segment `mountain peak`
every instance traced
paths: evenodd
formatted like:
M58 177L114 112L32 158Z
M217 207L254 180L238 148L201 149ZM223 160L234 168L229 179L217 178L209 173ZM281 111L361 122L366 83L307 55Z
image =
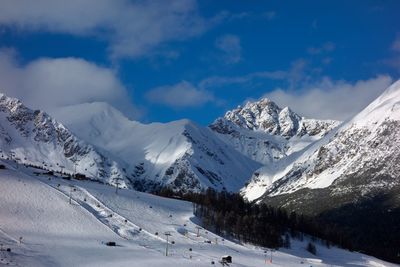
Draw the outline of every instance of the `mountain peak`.
M68 126L72 122L76 123L78 121L86 122L89 121L93 122L98 121L106 120L110 123L116 121L127 123L129 119L124 116L121 112L109 104L105 102L93 102L89 103L84 103L73 105L61 107L52 111L52 116L61 121Z
M21 106L25 107L22 102L18 99L16 98L10 97L2 93L0 93L0 105L3 106L4 106L10 109L13 108L17 108L17 106L21 107Z
M58 122L49 115L43 111L37 110L32 110L27 107L18 99L5 96L1 93L0 98L0 146L3 154L8 155L14 154L19 160L19 162L48 169L54 171L60 171L60 166L64 166L65 171L72 173L73 169L94 179L101 179L110 183L116 177L123 175L123 170L115 160L109 159L95 148L77 137L68 130L65 126Z
M260 131L275 135L279 135L289 139L295 135L302 136L307 134L311 136L316 135L323 135L328 131L337 125L338 122L329 120L312 120L303 118L288 107L283 108L279 107L276 103L268 98L264 98L253 102L249 101L245 105L229 111L225 114L223 118L218 118L210 127L215 131L222 133L231 132L233 127L255 131Z
M398 160L400 156L400 82L398 81L388 88L374 101L349 121L343 124L319 141L305 150L293 161L288 161L277 171L273 173L267 168L257 171L257 175L245 192L252 199L259 197L263 187L267 195L272 196L291 193L304 188L314 189L319 188L326 188L326 196L333 197L338 192L342 192L341 195L351 195L351 198L341 197L340 201L364 197L368 194L374 194L380 190L384 191L400 185L398 178L400 171ZM319 198L320 193L315 193L314 197Z
M250 102L252 101L247 102L243 107L239 106L239 107L233 110L226 112L224 119L228 121L232 122L241 128L245 128L251 130L262 130L268 132L275 133L278 131L277 126L279 119L279 115L281 108L268 98L263 98L258 101Z
M242 109L245 110L260 111L258 112L266 111L270 113L279 113L281 110L281 108L273 101L268 98L261 98L260 100L256 101L248 101Z

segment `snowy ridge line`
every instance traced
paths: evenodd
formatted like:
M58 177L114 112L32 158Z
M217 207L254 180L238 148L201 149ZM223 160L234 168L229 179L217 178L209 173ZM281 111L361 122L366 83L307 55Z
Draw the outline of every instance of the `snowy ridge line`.
M168 186L175 190L190 191L198 192L209 187L219 190L238 191L244 186L247 180L261 164L251 159L229 146L209 129L186 119L164 123L156 123L144 124L130 120L113 107L105 103L85 103L68 107L64 107L54 112L53 116L64 123L76 136L90 144L100 151L107 151L110 158L114 159L125 168L128 188L135 188L141 191L151 191L157 187Z

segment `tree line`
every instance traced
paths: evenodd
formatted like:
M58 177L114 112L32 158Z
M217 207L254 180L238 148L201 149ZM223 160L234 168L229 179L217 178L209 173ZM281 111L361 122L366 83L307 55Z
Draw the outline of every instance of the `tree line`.
M193 202L194 214L202 220L203 227L219 235L237 239L238 241L273 248L286 247L290 247L290 237L303 240L305 234L309 235L314 241L318 240L322 243L329 247L332 243L340 247L352 250L351 238L337 226L315 218L297 214L294 212L289 212L282 208L278 208L263 204L258 204L246 201L237 193L225 192L227 191L218 192L212 189L208 189L200 193L186 192L188 193L178 193L168 188L163 188L156 193L161 196L177 198Z

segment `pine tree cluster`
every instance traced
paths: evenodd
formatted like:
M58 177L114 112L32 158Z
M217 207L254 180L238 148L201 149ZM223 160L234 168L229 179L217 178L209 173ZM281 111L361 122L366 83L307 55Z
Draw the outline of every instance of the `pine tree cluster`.
M229 238L234 238L241 242L250 243L271 248L286 247L290 247L290 237L303 240L305 234L310 236L329 247L331 243L341 247L351 249L352 245L349 238L339 228L334 225L323 222L315 218L299 215L293 212L289 213L284 209L280 208L276 208L265 204L257 204L246 201L238 194L224 191L218 192L212 189L208 189L204 192L200 193L178 193L166 188L157 192L159 195L187 200L193 202L194 214L202 220L203 227L220 235Z

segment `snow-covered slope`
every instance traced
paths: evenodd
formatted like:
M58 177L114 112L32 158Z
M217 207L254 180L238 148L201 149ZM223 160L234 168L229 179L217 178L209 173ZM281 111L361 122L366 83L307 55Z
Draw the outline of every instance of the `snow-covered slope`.
M307 119L298 115L287 107L283 108L278 107L274 102L266 98L253 102L248 102L243 106L227 112L224 117L218 119L209 127L223 140L245 155L263 164L269 165L282 159L295 152L303 149L310 144L321 138L332 129L337 126L339 122L331 120L323 120Z
M69 127L76 135L97 147L107 151L130 167L127 172L133 177L132 182L138 188L147 190L155 186L166 185L176 189L197 191L203 188L210 187L220 190L224 188L230 191L238 191L247 181L253 171L260 167L259 164L236 151L218 138L210 129L199 126L192 122L187 120L176 121L164 124L160 123L142 124L128 119L117 110L105 103L91 103L61 108L52 114Z
M114 178L119 177L123 178L126 176L117 162L107 157L105 152L100 153L97 149L74 136L68 129L44 112L37 110L32 110L24 106L19 100L0 94L0 143L1 157L6 158L11 158L20 162L37 166L52 170L72 173L77 172L87 175L89 177L111 183L114 183Z
M296 160L286 161L287 164L272 172L266 168L257 171L257 177L253 176L252 183L242 192L250 199L255 199L264 194L271 196L294 192L303 188L324 188L334 185L335 189L331 194L347 194L357 192L358 195L364 195L371 191L388 190L395 186L400 185L399 174L400 176L400 80L391 86L377 99L357 115L302 153Z
M253 267L266 265L264 248L231 242L202 229L196 235L198 224L197 219L192 215L192 203L176 200L163 198L130 190L120 190L117 196L113 187L85 181L67 180L52 176L50 181L46 175L32 176L32 170L20 167L15 171L15 163L0 162L6 165L7 170L0 170L0 242L4 248L11 248L11 252L0 251L0 265L11 266L49 266L53 267L64 266L129 266L137 267L146 266L150 267L161 266L167 267L192 266L219 266L218 259L227 254L233 257L232 267ZM272 264L268 261L269 266L369 266L373 267L394 265L362 254L349 252L333 247L329 249L317 244L317 257L305 251L306 242L292 240L292 248L273 252ZM165 232L170 232L168 257L165 256L166 242ZM117 242L115 247L109 247L104 244L109 241ZM22 236L22 244L18 243ZM68 203L71 195L71 204Z

